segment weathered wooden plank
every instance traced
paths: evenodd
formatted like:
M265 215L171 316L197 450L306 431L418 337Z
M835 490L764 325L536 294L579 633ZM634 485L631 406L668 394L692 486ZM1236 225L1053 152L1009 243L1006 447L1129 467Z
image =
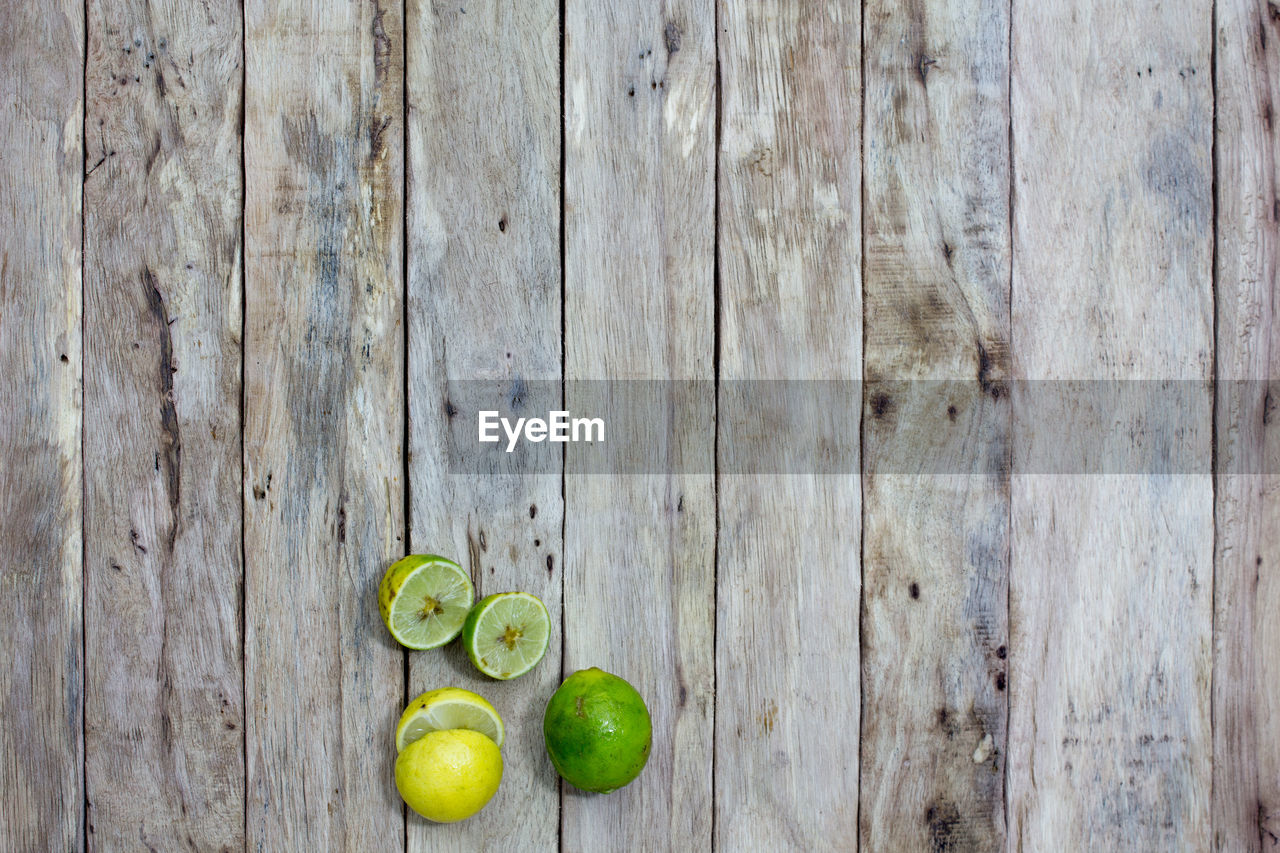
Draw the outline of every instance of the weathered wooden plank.
M613 446L619 466L643 472L622 477L566 472L564 667L566 674L595 665L629 679L646 699L654 721L653 749L643 775L632 785L607 797L583 797L564 785L561 844L565 850L704 848L711 843L714 571L713 375L715 57L714 8L710 1L570 3L565 6L565 346L568 409L585 393L573 380L704 380L704 391L693 398L670 383L656 389L660 401L652 411L633 411L623 390L621 409L605 417L652 440L629 444L634 455L660 447L652 458L628 457L626 447ZM580 447L567 444L566 466L573 468Z
M202 7L137 0L94 0L88 5L87 124L89 131L85 186L85 406L90 427L85 433L86 749L90 845L103 849L238 849L244 846L240 385L241 287L241 6L219 1Z
M1217 4L1216 102L1217 116L1217 437L1214 684L1213 705L1213 850L1252 851L1280 849L1280 658L1280 638L1274 617L1280 610L1280 482L1280 432L1275 415L1280 396L1280 224L1277 214L1278 142L1273 119L1280 90L1280 34L1273 4L1252 0L1231 0Z
M866 283L864 450L871 471L864 480L863 716L861 850L1000 849L1004 843L1009 467L1009 255L1008 3L981 0L925 0L909 4L872 0L865 9L866 105L864 148Z
M0 80L0 400L0 589L0 618L8 660L0 676L0 782L5 793L0 809L0 848L19 851L80 848L83 843L82 475L81 438L81 193L83 170L83 7L75 2L30 4L12 0L0 6L0 52L6 69Z
M721 396L716 645L717 659L715 796L716 842L718 849L836 849L856 846L860 694L858 671L861 505L857 460L857 406L839 414L854 453L846 470L822 470L802 453L793 470L765 474L740 471L734 443L748 439L736 420L755 411L767 447L817 441L818 380L856 381L861 377L860 16L858 5L817 6L788 0L761 3L721 2L719 54L723 104L719 170L720 346ZM785 386L799 404L774 407L773 385L759 380L797 380Z
M245 498L248 842L253 849L403 850L402 805L393 784L393 730L403 703L403 655L380 622L375 589L388 563L403 553L403 276L402 272L403 44L401 5L366 1L342 4L250 1L246 6L246 289Z
M557 776L542 750L542 710L559 681L563 518L559 464L527 476L477 476L456 471L449 441L476 443L477 412L451 396L449 380L476 381L518 397L528 387L530 404L559 387L561 368L559 5L552 0L516 4L493 0L448 6L412 0L407 13L410 174L408 202L411 543L413 550L449 554L470 570L479 595L508 590L531 591L545 602L555 625L549 653L533 673L503 684L476 673L459 644L411 657L410 695L451 684L474 690L494 702L507 725L504 783L481 817L445 827L409 815L409 850L511 849L546 850L557 847L559 807ZM546 409L521 415L546 417Z
M1010 624L1009 836L1016 849L1199 850L1209 845L1211 738L1209 704L1213 530L1212 484L1206 472L1098 474L1093 468L1057 475L1021 470L1012 485ZM1210 2L1142 6L1090 0L1048 5L1015 0L1012 15L1012 104L1015 181L1012 343L1014 379L1207 380L1212 372L1212 255ZM1153 417L1153 428L1180 421L1190 427L1177 441L1209 459L1211 407L1206 385L1190 411L1165 410ZM1034 460L1060 435L1057 424L1023 418L1015 399L1016 451ZM1111 436L1112 413L1083 406L1076 411L1076 430ZM1129 435L1137 449L1149 435ZM1051 382L1030 393L1053 393Z

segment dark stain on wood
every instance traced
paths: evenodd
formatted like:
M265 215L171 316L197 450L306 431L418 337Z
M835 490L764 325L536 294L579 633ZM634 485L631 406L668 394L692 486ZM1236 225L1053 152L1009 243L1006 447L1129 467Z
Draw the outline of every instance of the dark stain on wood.
M664 39L664 43L668 56L673 55L681 50L682 38L682 30L676 22L669 21L665 24L663 33Z
M308 171L306 203L314 232L314 282L299 338L285 370L290 389L296 389L289 402L290 427L295 439L295 452L289 459L298 470L290 481L311 482L335 492L337 484L324 482L328 476L340 474L333 461L343 459L348 424L341 414L346 408L355 367L348 355L357 289L350 286L351 274L346 265L355 262L350 243L351 231L361 224L352 220L353 212L360 210L358 164L354 156L355 133L329 135L321 130L314 111L296 119L286 114L280 117L282 137L288 156ZM306 496L295 492L296 497L285 510L289 516L306 514ZM297 195L297 188L286 185L279 190L283 198Z
M997 400L1005 393L1007 389L1004 383L992 378L993 370L996 366L990 353L982 342L978 342L977 346L979 358L977 380L982 391Z
M514 411L518 411L522 409L526 402L528 391L527 386L523 379L517 376L512 382L509 398L509 406Z
M307 169L316 180L329 181L336 166L350 162L344 143L321 131L314 111L310 111L304 118L294 118L287 114L280 115L282 138L287 155ZM346 205L339 204L336 198L327 206L335 212L342 211L340 218L345 218ZM279 194L287 197L293 193L293 188L286 184L279 188ZM319 214L325 206L321 203Z
M1186 140L1176 134L1166 134L1155 139L1148 153L1144 175L1147 190L1163 201L1169 213L1177 222L1198 230L1207 225L1211 208L1211 189L1206 170L1189 148Z
M144 162L144 167L145 173L150 174L158 158L162 148L161 134L157 133L153 136L150 148Z
M925 54L922 53L918 55L915 67L919 81L922 86L927 86L927 77L931 69L938 64L937 60Z
M391 124L391 119L387 116L380 119L374 119L370 124L369 130L370 150L370 159L376 159L383 153L385 144L384 140L385 132Z
M919 600L921 593L918 582L912 582L909 586L909 595L914 600Z
M144 267L141 275L149 311L156 324L160 347L160 355L157 378L161 401L161 425L164 435L161 457L167 484L167 498L174 515L175 525L177 520L176 511L180 500L182 443L176 408L173 374L177 371L173 359L172 323L155 279L149 268Z
M385 11L379 3L375 3L371 32L374 50L375 87L380 89L390 67L391 47L391 40L385 31L384 22Z
M1257 818L1259 834L1259 838L1266 841L1268 848L1280 847L1280 814L1273 814L1264 802L1258 801Z
M969 848L969 839L957 807L950 800L942 799L931 802L926 808L925 819L929 834L931 853L948 853Z

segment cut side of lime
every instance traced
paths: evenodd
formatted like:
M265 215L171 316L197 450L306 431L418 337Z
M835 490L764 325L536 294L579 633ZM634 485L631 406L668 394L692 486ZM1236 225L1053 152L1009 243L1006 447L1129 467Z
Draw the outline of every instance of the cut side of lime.
M474 600L474 588L466 572L452 560L434 555L410 555L398 561L388 569L379 587L379 603L382 617L393 637L404 646L417 650L435 648L448 642L459 634Z
M530 671L545 655L550 639L550 618L544 605L536 596L522 592L508 592L486 596L470 611L463 629L462 642L472 663L484 674L499 680L509 680Z
M396 747L398 752L430 732L465 729L485 734L500 747L505 739L504 724L495 708L481 696L465 689L449 687L424 693L408 705L402 715L396 729Z

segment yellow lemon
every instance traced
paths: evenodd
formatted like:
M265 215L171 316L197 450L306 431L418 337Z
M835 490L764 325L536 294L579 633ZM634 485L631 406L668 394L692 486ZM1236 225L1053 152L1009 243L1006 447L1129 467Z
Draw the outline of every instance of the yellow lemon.
M395 765L396 785L403 799L412 809L426 819L441 823L451 823L468 818L480 811L497 792L503 773L503 763L499 748L489 736L463 728L430 732L409 744L400 752Z

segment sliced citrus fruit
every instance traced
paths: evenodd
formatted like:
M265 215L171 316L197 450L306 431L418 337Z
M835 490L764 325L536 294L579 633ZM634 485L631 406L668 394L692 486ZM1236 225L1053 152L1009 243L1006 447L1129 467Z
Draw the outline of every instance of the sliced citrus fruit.
M499 680L512 679L530 671L545 655L550 640L550 618L544 605L535 595L522 592L505 592L484 597L468 614L463 631L462 642L472 663L484 674Z
M393 564L387 571L379 585L379 604L382 617L393 637L404 646L413 649L431 649L447 643L459 634L474 600L474 588L466 572L453 561L434 555L409 555Z
M505 733L504 724L495 708L484 698L470 691L455 687L448 687L426 692L410 703L402 715L396 729L396 749L400 751L430 732L465 729L478 732L487 736L499 747L503 744Z

